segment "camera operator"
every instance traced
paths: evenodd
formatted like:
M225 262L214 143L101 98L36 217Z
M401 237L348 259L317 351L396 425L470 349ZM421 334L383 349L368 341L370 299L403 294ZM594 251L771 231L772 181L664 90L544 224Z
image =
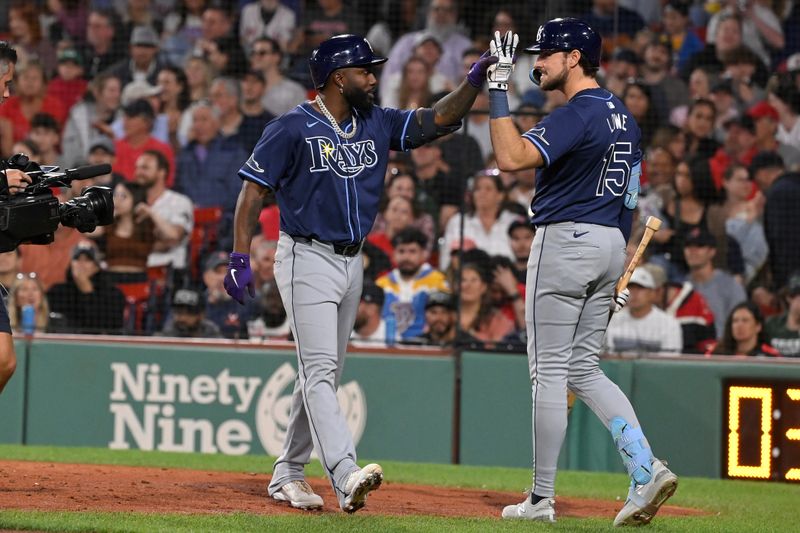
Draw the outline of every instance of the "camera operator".
M16 358L7 308L0 298L0 393L14 373L16 366ZM15 51L6 41L0 41L0 105L2 105L9 96L9 86L14 77L17 56ZM0 170L3 175L0 179L2 189L7 187L9 194L16 194L26 187L31 181L30 177L19 169Z

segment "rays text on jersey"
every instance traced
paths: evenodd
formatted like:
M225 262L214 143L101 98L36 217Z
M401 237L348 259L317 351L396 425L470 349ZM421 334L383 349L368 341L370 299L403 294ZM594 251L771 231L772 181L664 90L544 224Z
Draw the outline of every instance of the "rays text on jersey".
M339 177L347 179L356 177L366 168L373 168L378 161L374 140L369 139L351 143L345 143L337 144L327 137L323 136L316 136L305 139L310 151L312 165L309 170L313 172L322 172L330 170Z

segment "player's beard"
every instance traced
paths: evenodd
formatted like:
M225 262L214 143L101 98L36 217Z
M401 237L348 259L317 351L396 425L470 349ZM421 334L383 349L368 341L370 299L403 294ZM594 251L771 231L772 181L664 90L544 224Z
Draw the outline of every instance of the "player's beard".
M562 71L557 75L550 75L545 79L541 80L540 88L546 91L563 90L564 89L569 72L566 65L566 60L562 66Z
M374 102L374 94L359 88L353 87L344 88L343 95L348 105L365 114L369 114L373 108Z

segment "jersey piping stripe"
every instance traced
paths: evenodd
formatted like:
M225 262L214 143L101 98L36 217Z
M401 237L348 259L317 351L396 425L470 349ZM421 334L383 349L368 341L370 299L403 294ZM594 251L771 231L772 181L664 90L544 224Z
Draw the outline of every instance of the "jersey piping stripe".
M360 223L360 215L358 198L357 189L357 182L355 176L354 178L345 180L346 188L348 182L352 181L354 190L355 200L355 208L357 225L359 233L359 241L363 240ZM354 242L355 240L349 218L349 207L348 209L348 224L350 224L351 235ZM345 132L349 132L352 126L352 122L345 127ZM353 110L355 115L360 118L360 116L357 111ZM340 147L342 142L339 142Z
M292 302L292 319L295 325L295 330L296 342L299 364L299 372L301 372L303 379L303 402L310 427L314 432L317 438L317 442L320 443L319 451L322 464L328 473L331 483L335 490L345 495L345 493L336 486L333 470L328 468L319 436L314 423L312 417L307 400L307 394L306 390L307 384L307 377L305 371L305 366L302 355L302 345L296 319L295 308L295 300L294 287L296 258L296 254L295 250L297 243L293 240L292 249L292 269L291 280Z
M532 426L533 426L533 483L531 491L535 495L536 483L536 448L538 441L536 437L536 395L538 392L537 382L538 384L538 357L537 342L538 338L536 328L536 296L538 293L538 282L541 269L541 260L545 245L547 226L545 226L543 232L541 246L536 268L536 278L534 284L532 307L532 324L534 341L533 344L534 370L534 389Z
M529 141L536 146L543 156L546 162L546 166L550 167L550 160L549 156L545 150L540 143L536 140L534 136L530 136L527 134L523 134L524 138Z
M401 136L401 151L406 151L405 144L405 138L407 129L411 118L414 113L414 112L410 113L409 113L404 124L404 125Z
M609 96L604 98L604 97L597 96L593 95L586 94L584 95L579 95L573 98L573 100L585 97L597 99L604 101L608 101L612 99L613 95L614 94L609 94Z
M243 170L239 170L239 174L243 175L250 179L250 181L253 181L257 183L265 186L272 190L274 190L273 186L266 182L266 181L259 178Z

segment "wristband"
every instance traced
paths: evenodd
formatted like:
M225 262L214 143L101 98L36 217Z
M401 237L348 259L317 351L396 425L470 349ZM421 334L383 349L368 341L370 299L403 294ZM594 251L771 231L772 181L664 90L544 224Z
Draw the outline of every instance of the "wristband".
M506 117L510 117L509 105L506 91L498 90L490 90L490 119L494 119Z

